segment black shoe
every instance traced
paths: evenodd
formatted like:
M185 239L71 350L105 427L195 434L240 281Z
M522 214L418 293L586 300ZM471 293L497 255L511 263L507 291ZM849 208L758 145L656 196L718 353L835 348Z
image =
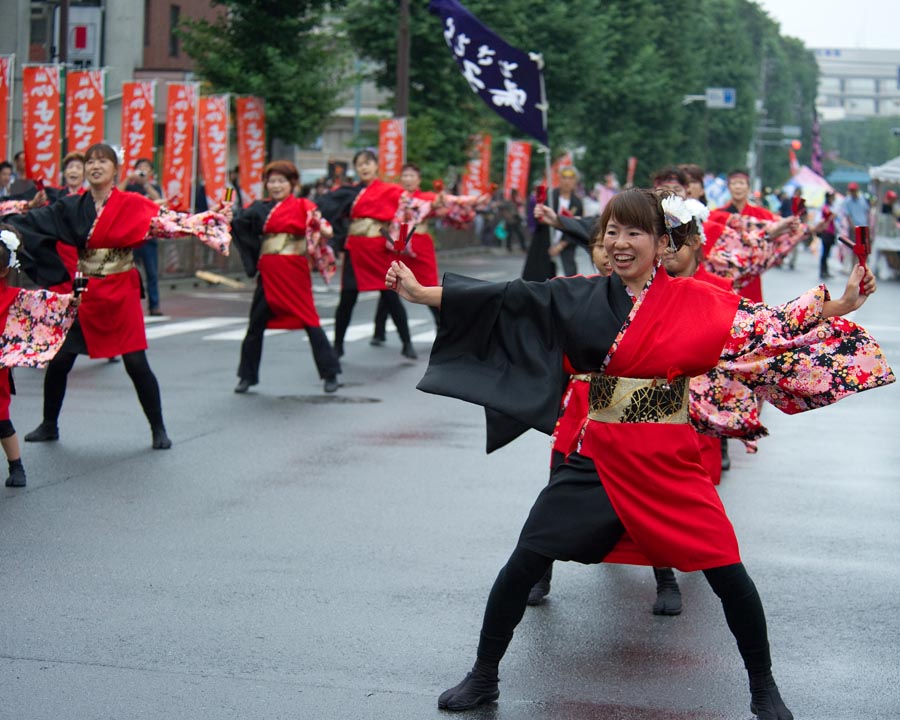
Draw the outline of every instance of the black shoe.
M108 363L111 364L116 364L120 362L121 362L120 358L116 356L115 356L108 358Z
M751 698L750 711L761 720L793 720L794 716L784 703L771 673L758 678L751 678L750 682Z
M682 603L680 590L672 568L652 568L657 582L657 597L653 607L653 615L676 616L682 613Z
M730 459L728 451L727 439L723 438L720 439L721 445L721 467L722 471L727 471L730 469L731 465Z
M10 466L9 475L5 482L5 487L25 487L27 480L23 465L19 462L16 464Z
M438 699L438 705L439 709L455 711L465 711L495 701L499 698L498 678L496 668L485 668L477 661L475 666L458 685L443 692Z
M244 379L240 379L239 383L237 385L234 390L235 393L242 394L246 393L250 387L257 383L252 383L248 380Z
M166 432L164 427L152 429L152 445L153 449L169 449L172 447L172 443Z
M336 377L333 377L324 379L324 392L329 393L333 393L337 391L339 387L338 381Z
M340 358L344 356L344 350L343 343L335 342L333 346L334 351L337 358Z
M377 335L372 337L369 344L377 347L383 346L386 342L386 337Z
M404 344L401 352L402 356L413 360L418 359L418 356L411 342L404 343Z
M157 307L156 308L152 308L148 311L150 316L159 317L163 316L163 314L161 310Z
M57 426L48 426L43 423L41 423L36 429L24 436L25 442L38 442L55 441L59 439L59 434Z
M531 588L527 601L527 605L532 606L538 606L543 604L550 592L552 573L552 564L540 580Z

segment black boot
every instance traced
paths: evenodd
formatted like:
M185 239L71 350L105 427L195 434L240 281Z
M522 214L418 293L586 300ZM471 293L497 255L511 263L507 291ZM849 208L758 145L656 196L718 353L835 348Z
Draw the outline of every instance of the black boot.
M401 352L402 356L414 360L419 358L415 350L411 341L404 343Z
M552 575L552 563L545 573L537 583L531 589L527 601L527 605L532 606L538 606L543 604L550 591Z
M731 464L730 459L728 451L728 442L726 438L720 438L721 448L721 467L722 471L729 471Z
M38 442L55 441L59 439L59 434L58 427L54 425L50 426L42 422L36 429L24 436L25 442Z
M793 720L793 715L783 702L771 672L760 675L750 677L751 702L750 707L751 712L761 720Z
M167 434L166 430L164 426L159 426L152 429L152 445L153 449L171 449L172 443Z
M498 666L477 660L473 668L459 684L441 694L438 700L438 707L445 710L458 711L468 710L495 701L499 698L498 677Z
M6 487L26 487L26 476L21 459L16 459L18 460L9 461L9 475L5 482Z
M682 613L682 603L680 590L672 568L652 568L657 582L657 597L653 607L653 615L659 615L676 616Z

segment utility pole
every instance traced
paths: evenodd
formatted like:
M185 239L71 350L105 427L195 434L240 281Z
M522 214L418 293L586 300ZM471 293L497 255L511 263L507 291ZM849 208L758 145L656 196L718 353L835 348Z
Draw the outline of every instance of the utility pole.
M65 64L67 60L68 32L69 6L69 0L61 0L59 8L59 34L58 59L61 64Z
M400 0L400 13L397 40L397 59L395 105L395 117L407 117L409 109L409 82L410 60L410 29L409 0Z

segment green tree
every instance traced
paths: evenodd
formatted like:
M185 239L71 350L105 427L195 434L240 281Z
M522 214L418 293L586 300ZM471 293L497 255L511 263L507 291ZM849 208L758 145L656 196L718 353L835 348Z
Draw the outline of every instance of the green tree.
M196 61L198 74L214 91L262 96L266 102L266 116L270 139L276 137L288 143L305 145L319 135L332 114L340 105L346 89L352 81L349 47L344 36L337 31L329 15L337 3L324 0L212 0L212 4L223 10L216 21L184 21L179 29L187 53Z

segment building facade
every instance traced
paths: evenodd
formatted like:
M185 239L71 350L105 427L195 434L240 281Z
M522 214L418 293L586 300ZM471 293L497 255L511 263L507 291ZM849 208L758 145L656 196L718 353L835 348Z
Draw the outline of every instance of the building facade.
M882 116L900 115L900 50L820 48L813 50L820 70L820 75L816 105L820 119L827 121Z

